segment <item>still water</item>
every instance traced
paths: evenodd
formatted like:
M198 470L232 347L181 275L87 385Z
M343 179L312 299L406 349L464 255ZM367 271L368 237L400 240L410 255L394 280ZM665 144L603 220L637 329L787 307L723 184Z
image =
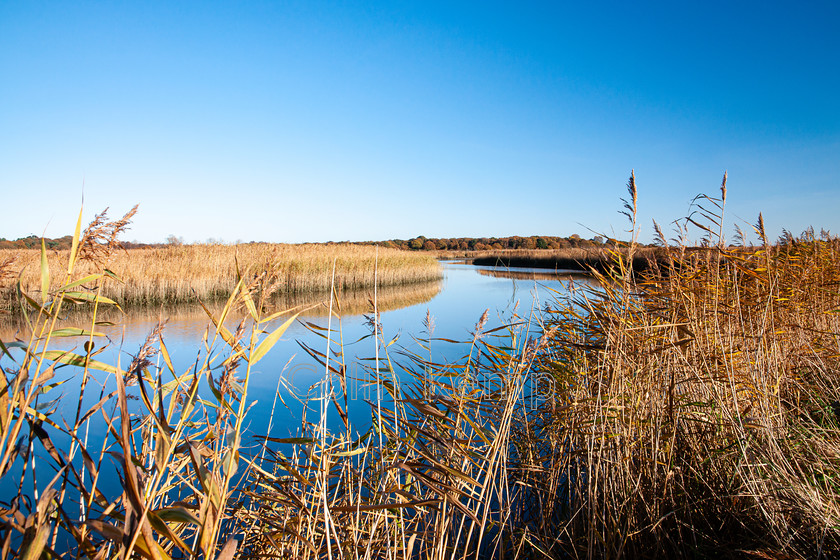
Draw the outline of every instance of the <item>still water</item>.
M391 359L397 363L406 361L405 353L429 354L419 343L428 339L427 315L432 321L431 359L438 363L456 362L469 348L436 339L469 341L482 314L488 310L488 321L485 330L517 321L537 335L536 318L540 309L557 297L564 297L570 289L591 282L586 276L534 269L506 270L445 261L442 280L425 284L379 290L377 296L382 331ZM342 343L348 376L351 420L363 430L370 410L364 401L372 399L370 386L364 382L372 375L360 365L375 355L375 346L371 325L373 293L341 294L332 307L341 311L341 317L329 319L327 295L275 302L274 310L300 304L317 305L299 318L265 357L254 366L250 377L249 396L254 402L248 416L253 432L264 433L273 409L273 437L289 437L298 433L304 405L299 401L317 395L314 386L324 379L325 368L303 350L302 344L324 353L327 347L326 339L313 333L312 326L331 329L332 348ZM203 341L210 325L205 311L197 306L130 311L126 314L108 316L116 325L96 328L107 336L97 339L97 347L106 349L95 357L98 361L126 368L163 316L166 320L162 335L177 374L188 372L209 351ZM58 412L71 426L78 402L78 384L72 367L64 367L55 378L62 384L48 394ZM57 339L49 348L71 350L83 355L83 340ZM26 337L24 333L7 326L0 329L0 338L4 341ZM96 403L101 390L88 388L84 405ZM115 382L99 371L96 378L106 390L111 390ZM270 332L287 319L282 317L263 328ZM217 343L210 351L224 354L224 343ZM239 320L235 317L226 324L232 332ZM5 356L0 362L6 369L14 366ZM158 354L150 359L159 367L164 366ZM84 326L84 319L78 319L78 326Z
M430 354L419 345L429 338L427 316L432 321L431 359L437 363L455 363L469 351L468 345L440 340L471 341L476 324L485 311L489 312L485 330L514 322L520 323L521 335L538 335L535 321L540 309L555 298L567 295L570 289L589 283L588 277L528 269L503 270L446 261L440 282L379 290L377 294L383 336L389 357L397 364L407 362L406 353ZM341 294L334 308L341 308L341 318L328 318L328 296L310 296L304 300L284 300L275 302L278 308L304 303L321 304L299 317L268 354L251 369L248 398L252 405L247 415L246 432L280 438L300 436L304 411L309 422L318 422L320 382L325 378L325 368L303 350L302 344L326 354L327 340L313 332L312 327L331 328L332 349L342 346L348 381L348 413L355 432L367 429L371 420L369 403L374 399L375 389L369 384L375 347L370 321L372 293ZM97 339L97 360L126 369L162 316L167 318L162 335L177 375L191 372L198 361L203 361L208 352L223 355L227 353L223 342L209 347L204 342L210 321L200 306L163 309L129 310L128 314L110 317L115 325L96 328L107 336ZM62 366L52 382L58 385L40 398L39 405L61 424L72 426L79 400L79 369ZM81 403L83 412L116 387L113 376L97 371ZM89 445L102 441L107 428L101 414L93 415L86 435ZM70 350L81 354L84 340L58 339L49 348ZM0 328L0 337L5 343L26 334L8 326ZM341 430L339 416L331 411L328 426L334 430ZM53 441L59 446L69 445L69 438L54 433ZM5 356L0 361L6 371L14 371L14 364ZM163 369L164 363L159 354L150 356L152 363ZM264 328L269 332L286 320L283 316ZM226 324L233 332L239 320L235 317ZM163 372L164 383L173 377L167 370ZM200 395L211 400L206 387ZM132 401L131 406L141 406L139 401ZM76 326L85 326L81 317Z
M383 339L397 376L412 352L429 358L429 351L420 347L429 340L428 324L431 318L431 359L437 363L456 363L469 352L469 342L484 311L489 315L484 330L519 322L520 336L538 336L536 320L540 310L555 298L567 296L570 290L592 282L585 276L527 269L503 270L446 261L442 280L426 284L378 290L377 297ZM328 295L275 301L275 310L301 304L317 305L294 322L270 352L252 368L247 399L251 407L247 413L243 444L256 451L261 445L248 435L267 435L277 439L302 436L302 420L317 424L320 412L319 397L326 369L303 350L303 344L322 353L327 353L327 339L314 333L329 327L333 351L343 347L343 356L332 355L333 365L342 357L347 367L348 398L347 409L354 437L371 426L371 402L375 400L375 388L370 383L375 345L370 322L372 292L339 295L340 318L328 316ZM205 337L214 333L204 310L196 306L175 308L134 310L106 317L115 324L96 328L107 336L96 338L96 360L126 369L163 316L166 320L161 334L177 374L188 374L209 354L223 356L230 354L224 343L206 346ZM78 406L83 414L117 386L113 376L96 370L80 403L80 370L72 366L57 368L52 390L38 397L37 407L60 425L72 426ZM78 436L93 453L105 458L99 486L106 496L120 496L117 460L103 447L108 429L104 416L115 417L111 405L93 415ZM0 322L0 341L27 340L28 336L24 329ZM49 347L83 354L84 339L63 338L52 341ZM66 451L71 447L70 437L48 427L53 444ZM163 382L173 379L159 353L149 356L153 365L161 369ZM331 406L326 427L335 432L343 432L343 424ZM15 373L15 363L5 355L0 362L8 377ZM22 465L18 460L4 480L20 480ZM5 502L15 495L16 487L0 488L0 502ZM70 316L62 326L86 326L83 316ZM27 474L23 492L34 495L34 480ZM263 328L269 332L287 320L283 316ZM199 397L213 401L204 379ZM243 312L225 324L234 332ZM129 408L140 410L142 403L137 399L129 401ZM380 358L385 358L385 349L380 345ZM466 342L457 345L442 339ZM244 363L237 374L244 376ZM135 386L128 391L137 397Z

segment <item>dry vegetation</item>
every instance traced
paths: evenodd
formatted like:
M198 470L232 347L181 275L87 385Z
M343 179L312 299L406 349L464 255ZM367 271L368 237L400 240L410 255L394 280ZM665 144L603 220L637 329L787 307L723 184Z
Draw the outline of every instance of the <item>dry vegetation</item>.
M374 263L378 259L378 280L380 286L395 286L436 280L441 277L440 267L431 254L405 252L401 250L342 244L311 244L295 245L258 243L234 246L222 245L184 245L115 251L105 263L87 261L78 265L79 273L94 273L102 263L122 281L108 283L103 289L102 295L127 305L194 302L200 299L207 301L227 298L237 283L237 265L243 273L270 275L270 288L280 294L328 292L332 281L333 263L335 263L335 285L339 291L372 287L374 278ZM0 277L0 309L14 308L16 279L22 270L21 283L26 292L38 287L40 250L0 250L0 265L8 261L5 278ZM59 270L68 259L68 251L48 252L48 262L51 270Z
M571 301L554 306L545 316L545 328L552 341L538 359L537 370L549 377L552 395L536 421L523 422L516 454L524 464L517 478L525 495L523 511L538 540L549 551L601 557L722 556L785 558L836 557L840 551L840 376L840 242L827 236L816 240L811 232L775 245L768 244L761 218L755 227L761 246L726 249L718 233L725 199L725 186L720 199L703 198L709 217L704 251L688 251L683 246L669 247L664 265L636 275L625 269L598 291L586 289Z
M325 372L297 439L258 438L256 448L244 430L250 373L287 326L265 328L275 317L263 317L264 279L239 278L225 307L212 316L218 326L237 308L245 311L247 323L233 330L217 327L194 364L182 372L170 365L162 331L156 328L127 369L96 362L94 356L49 352L50 336L77 334L53 329L69 288L48 289L50 304L41 310L29 344L9 349L18 362L4 362L6 386L0 401L0 475L6 483L15 464L25 480L35 483L36 466L23 460L37 454L37 497L25 493L0 507L3 556L49 554L92 558L141 557L402 558L560 558L721 557L783 558L838 557L840 548L840 241L808 235L771 246L758 220L759 246L730 251L719 237L726 189L719 198L703 198L709 220L704 252L669 246L663 267L633 274L621 252L602 288L584 287L567 297L562 293L536 323L515 316L508 327L490 328L485 312L455 363L440 363L431 317L419 342L397 365L372 313L371 358L363 375L373 389L371 429L359 435L346 417L348 370L337 335L339 316L324 334L324 348L310 350ZM33 403L49 390L55 363L75 364L86 381L98 367L114 379L114 392L62 424ZM105 416L109 426L106 447L86 447L83 436L90 414ZM102 495L98 477L115 461L121 476L120 495ZM55 449L48 433L72 435L71 449ZM635 186L631 179L630 217L635 220ZM164 357L160 369L150 359L158 352Z

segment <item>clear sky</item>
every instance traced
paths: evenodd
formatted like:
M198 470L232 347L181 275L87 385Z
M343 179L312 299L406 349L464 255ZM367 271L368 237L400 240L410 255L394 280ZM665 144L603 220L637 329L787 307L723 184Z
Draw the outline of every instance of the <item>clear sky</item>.
M637 176L643 238L650 239L652 217L664 225L687 214L689 201L700 191L716 195L724 169L729 171L728 216L754 224L760 210L774 237L783 227L797 234L809 225L840 233L840 4L836 2L451 2L206 2L0 2L0 237L70 234L84 192L86 219L107 206L117 216L138 202L141 208L127 239L154 242L172 234L192 240L326 241L426 237L589 234L619 232L627 222L618 212L631 168Z

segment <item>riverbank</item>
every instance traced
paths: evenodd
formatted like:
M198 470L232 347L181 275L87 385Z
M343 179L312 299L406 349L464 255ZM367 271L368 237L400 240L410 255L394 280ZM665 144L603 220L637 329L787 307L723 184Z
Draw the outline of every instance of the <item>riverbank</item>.
M265 281L261 285L273 294L309 294L328 291L333 284L339 292L373 287L376 274L378 286L397 286L422 283L440 279L442 274L440 266L431 254L408 252L392 249L344 244L303 244L299 245L255 243L236 245L190 245L118 250L101 263L119 279L102 283L102 295L127 306L189 303L199 300L209 301L227 298L237 284L237 267L248 283L258 280ZM16 306L15 283L19 276L24 290L33 293L40 289L40 250L0 250L0 267L4 263L4 274L0 274L0 308L10 312ZM67 260L69 251L49 251L47 255L49 269L56 274ZM80 274L93 273L100 263L85 261L78 264ZM333 283L333 263L335 267L335 278Z
M505 268L536 268L563 271L588 272L595 271L603 273L616 263L616 255L629 256L629 248L614 248L600 247L598 248L570 248L551 250L521 250L462 252L459 257L475 265ZM659 248L648 247L637 247L634 251L632 265L634 270L638 272L666 262L666 252ZM441 253L438 258L453 258L447 254Z

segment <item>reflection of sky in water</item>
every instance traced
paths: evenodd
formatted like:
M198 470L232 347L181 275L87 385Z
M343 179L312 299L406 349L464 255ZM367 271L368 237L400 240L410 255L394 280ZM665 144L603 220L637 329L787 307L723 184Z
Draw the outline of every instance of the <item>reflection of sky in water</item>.
M552 290L566 293L569 277L547 275L543 269L537 279L517 274L491 274L470 265L447 263L441 289L436 285L424 294L414 294L413 305L381 312L381 321L386 342L399 335L399 341L388 349L393 361L399 362L407 360L397 352L402 349L427 355L411 335L425 340L423 322L428 308L435 323L434 337L467 341L485 309L489 309L488 329L514 320L514 309L518 318L527 320L533 309L539 308L552 298ZM326 341L314 335L301 322L295 322L266 356L253 367L248 398L257 400L247 418L253 433L263 433L266 429L280 375L299 394L306 394L309 388L323 379L325 368L305 353L298 340L321 352L326 348ZM359 313L369 295L361 295L355 305L343 305L352 313L332 322L334 343L343 338L351 394L349 414L357 430L369 426L370 412L365 400L375 399L375 391L363 382L372 374L360 366L360 359L374 357L374 343L364 316ZM200 350L204 358L203 339L208 323L205 313L199 308L182 308L175 312L169 310L163 337L177 373L190 371ZM119 355L121 367L126 368L156 323L156 312L147 310L137 313L129 313L119 326L98 328L109 336L112 345L95 359L113 364ZM279 438L297 434L301 419L301 405L285 391L281 391L289 411L278 402L274 415L272 435ZM69 380L58 389L66 396L59 409L71 425L77 402L78 382L69 368L63 368L57 377ZM432 359L437 362L455 362L469 351L468 347L432 341ZM80 350L83 341L63 339L50 347ZM328 320L322 310L314 316L300 318L326 328ZM92 405L99 397L99 387L94 385L88 388L84 406ZM333 430L342 429L335 410L331 407L329 424ZM309 422L317 421L318 403L310 403ZM92 437L104 430L104 423L98 420L91 428ZM383 302L392 297L391 306L398 305L393 291L383 293ZM283 323L287 317L281 317L265 329L270 330ZM224 354L224 345L218 342L212 351ZM105 386L109 391L115 386L112 379ZM232 331L236 325L235 319L227 324ZM107 376L97 371L97 379L102 380ZM164 360L153 357L161 367ZM164 382L172 377L164 372ZM244 376L244 361L239 376ZM317 387L310 395L318 396ZM4 331L4 340L10 339ZM9 366L7 357L3 364Z

